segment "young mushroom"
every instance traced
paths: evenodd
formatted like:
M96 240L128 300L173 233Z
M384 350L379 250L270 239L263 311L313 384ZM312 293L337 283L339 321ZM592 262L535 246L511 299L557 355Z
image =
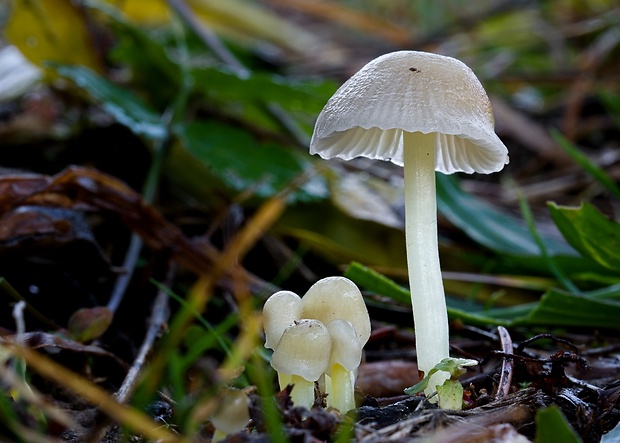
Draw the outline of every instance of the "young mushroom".
M508 161L507 149L495 133L491 105L484 89L475 75L465 64L451 57L415 51L400 51L384 55L370 62L343 84L328 102L318 117L310 145L310 152L327 159L337 157L347 160L357 157L387 160L404 167L405 201L405 227L408 268L415 327L418 369L426 374L449 354L447 313L439 260L437 235L435 170L447 174L458 172L492 173L501 170ZM434 374L426 391L427 395L449 378L449 373L439 371Z
M317 319L327 326L332 340L332 349L327 373L326 389L328 406L332 406L343 413L355 408L354 393L355 372L361 361L362 349L370 337L371 328L369 315L362 295L357 286L348 278L335 276L322 279L315 283L302 298L303 310L302 317Z
M329 322L326 326L330 334L332 345L329 364L326 373L326 381L327 405L339 410L342 414L350 410L355 408L354 388L356 375L355 372L359 366L361 361L363 344L362 346L353 327L348 321L340 319Z
M334 320L342 319L351 323L362 346L368 341L371 331L370 318L362 295L358 287L349 279L339 276L334 276L321 279L311 286L302 299L302 317L316 319L326 324Z
M212 442L218 442L225 439L228 435L239 432L245 428L250 420L249 409L249 405L250 401L248 395L244 391L233 389L227 389L222 395L219 407L210 419L215 429Z
M275 349L279 342L285 330L296 321L302 318L303 305L300 297L296 294L290 291L278 291L268 298L263 307L263 328L265 332L266 341L264 347L271 349Z
M314 382L319 380L328 368L331 350L331 338L328 330L322 322L314 319L303 319L296 322L285 330L271 358L271 365L278 373L279 383L281 388L290 384L294 385L290 395L295 406L303 406L310 409L314 402Z

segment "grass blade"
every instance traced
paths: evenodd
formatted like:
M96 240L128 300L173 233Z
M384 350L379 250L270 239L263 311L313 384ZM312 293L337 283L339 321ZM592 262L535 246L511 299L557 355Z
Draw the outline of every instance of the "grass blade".
M604 172L605 171L595 164L581 151L572 143L567 139L557 130L552 130L551 134L554 139L565 152L586 172L590 175L610 192L617 197L620 198L620 186Z

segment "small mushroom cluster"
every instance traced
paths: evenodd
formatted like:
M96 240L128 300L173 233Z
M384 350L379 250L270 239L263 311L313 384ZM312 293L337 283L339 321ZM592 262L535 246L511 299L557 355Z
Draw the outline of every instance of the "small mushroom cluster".
M302 298L290 291L280 291L273 294L266 302L263 309L263 325L266 336L266 347L274 350L270 363L277 372L280 386L294 385L290 396L296 405L310 408L315 400L315 382L319 382L327 394L327 404L342 412L355 408L354 395L355 372L361 361L362 349L370 335L370 319L361 293L355 284L345 277L327 277L315 283Z

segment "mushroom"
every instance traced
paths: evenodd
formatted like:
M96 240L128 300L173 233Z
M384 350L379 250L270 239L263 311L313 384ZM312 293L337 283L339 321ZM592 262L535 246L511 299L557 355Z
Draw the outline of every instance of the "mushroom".
M218 409L210 418L211 422L216 429L211 442L217 442L225 439L230 434L239 432L245 428L250 420L249 409L249 398L245 391L233 389L227 389L222 395L221 401Z
M280 387L284 387L290 384L294 385L291 394L292 402L298 406L303 406L310 409L314 402L314 383L324 374L328 367L331 350L331 338L328 330L322 322L314 319L302 319L285 329L271 358L271 365L278 373Z
M326 373L326 381L327 405L333 407L343 413L355 408L354 390L355 380L355 372L360 364L361 360L363 346L358 339L356 332L351 323L345 320L339 319L329 322L326 326L330 334L332 345L329 364Z
M316 319L326 324L334 320L346 320L351 324L362 346L366 344L370 336L371 328L369 315L362 295L358 287L350 279L339 276L334 276L321 279L311 286L302 299L303 310L301 318L311 318Z
M265 347L271 349L275 349L286 328L292 325L297 320L301 319L303 307L301 299L298 295L290 291L278 291L268 298L263 307L263 326L266 338Z
M358 157L387 160L404 167L405 205L405 227L408 269L415 328L418 369L426 375L437 364L449 356L448 320L439 260L437 235L435 170L447 174L458 172L492 173L501 170L508 161L507 149L495 133L492 109L484 88L469 67L454 58L417 51L399 51L384 55L370 62L343 84L328 102L318 117L310 145L310 152L326 159L337 157L347 160ZM447 372L437 371L425 393L429 395L450 376Z
M370 337L371 328L369 315L361 293L355 283L344 277L336 276L321 279L312 286L302 298L303 309L302 316L306 318L313 318L323 322L329 330L332 341L332 348L325 386L328 406L332 406L343 413L355 407L354 397L355 371L359 365L361 360L362 349Z

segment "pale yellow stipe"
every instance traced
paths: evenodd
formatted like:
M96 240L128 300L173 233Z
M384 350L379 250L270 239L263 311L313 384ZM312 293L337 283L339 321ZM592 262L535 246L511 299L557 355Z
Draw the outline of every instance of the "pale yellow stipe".
M278 373L279 384L281 389L284 389L288 384L294 385L291 394L291 398L295 406L302 406L310 409L314 403L314 382L307 381L302 377L295 375Z
M331 369L331 376L326 376L326 390L329 394L327 397L327 405L339 410L340 412L344 414L350 410L355 408L354 389L354 375L351 371L347 371L344 367L339 364L334 364Z
M212 443L218 442L224 440L227 436L228 435L224 432L218 429L216 429L212 438Z

